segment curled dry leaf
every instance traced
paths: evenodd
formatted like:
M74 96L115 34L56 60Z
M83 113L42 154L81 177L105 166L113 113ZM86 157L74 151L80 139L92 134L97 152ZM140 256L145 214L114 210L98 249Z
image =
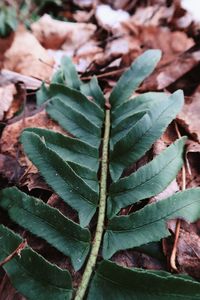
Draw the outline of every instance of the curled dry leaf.
M31 33L27 31L21 26L17 32L16 32L14 40L11 47L6 51L4 61L4 68L13 71L29 76L35 77L42 80L49 80L51 76L52 72L52 67L54 63L53 59L49 56L47 51L43 48L35 37Z
M14 84L10 84L3 87L0 87L0 121L2 121L4 117L5 112L7 112L11 106L14 98L14 96L16 93L17 92Z
M192 135L192 136L196 141L200 142L200 129L199 131L200 125L200 117L199 119L200 113L200 102L199 100L200 96L200 92L198 91L197 91L192 98L192 102L188 103L185 104L182 110L179 114L178 116L178 120L188 133Z
M94 24L76 23L61 21L53 19L49 15L45 14L36 22L31 25L31 30L32 28L33 33L40 43L46 48L52 49L56 49L60 48L68 52L68 56L69 54L73 55L74 51L76 51L79 47L83 45L90 40L92 36L96 30L96 26Z

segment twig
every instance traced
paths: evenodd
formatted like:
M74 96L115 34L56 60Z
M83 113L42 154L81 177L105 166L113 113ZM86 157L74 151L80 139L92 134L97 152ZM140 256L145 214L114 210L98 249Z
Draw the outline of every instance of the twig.
M123 68L119 70L116 70L108 72L101 74L95 76L98 78L102 78L104 77L116 75L116 74L124 72L126 69L127 71L127 68ZM86 81L86 80L90 80L92 77L93 76L89 76L85 77L82 77L81 80Z
M22 250L25 249L26 245L27 247L27 241L26 239L21 243L20 243L18 247L8 256L2 261L0 263L0 267L1 267L7 263L17 255L20 256Z
M179 218L176 223L175 237L174 242L174 243L170 259L170 264L172 269L176 271L178 271L176 264L176 257L178 241L180 233L181 224L181 220ZM181 189L183 192L186 188L186 172L185 165L183 165L182 170L182 185ZM180 131L179 131L177 123L175 121L175 127L178 138L182 137L181 136Z

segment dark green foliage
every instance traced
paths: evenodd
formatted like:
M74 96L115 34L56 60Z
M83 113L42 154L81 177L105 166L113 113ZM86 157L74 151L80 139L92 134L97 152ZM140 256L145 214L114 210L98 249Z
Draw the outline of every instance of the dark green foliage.
M45 300L47 299L52 300L56 299L61 300L66 300L71 299L72 292L72 288L71 277L67 270L62 270L46 261L43 257L39 255L29 247L26 247L26 249L22 250L20 256L16 256L3 267L9 276L13 285L23 294L27 296L31 300L37 300L35 299ZM12 253L22 241L21 237L15 234L10 230L6 228L2 225L0 225L0 260L2 260Z
M109 261L103 261L98 268L91 285L88 297L88 300L120 300L124 299L129 300L175 300L179 299L188 300L197 300L200 296L200 285L189 277L174 276L166 272L160 271L150 271L139 269L129 269L121 267Z

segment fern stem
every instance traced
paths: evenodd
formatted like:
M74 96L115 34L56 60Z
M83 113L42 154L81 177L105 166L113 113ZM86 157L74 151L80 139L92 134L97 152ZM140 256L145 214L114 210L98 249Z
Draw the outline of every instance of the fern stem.
M82 300L84 296L86 291L94 268L96 264L96 262L100 247L103 234L105 214L106 208L106 187L107 183L108 165L108 149L109 145L110 123L110 110L106 110L105 121L105 127L103 141L102 158L101 169L100 190L99 207L98 218L95 236L94 239L91 251L85 270L83 274L82 280L76 294L75 299L76 300Z

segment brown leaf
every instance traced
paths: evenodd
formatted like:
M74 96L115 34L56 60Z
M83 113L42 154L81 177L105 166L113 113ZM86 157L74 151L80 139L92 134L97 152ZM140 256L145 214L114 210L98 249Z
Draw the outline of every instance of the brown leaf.
M43 80L49 81L53 70L51 66L53 66L54 62L52 58L48 56L48 52L43 48L35 37L31 33L27 31L21 26L16 33L14 40L10 48L6 51L4 61L4 68L13 71L29 76L31 76Z
M17 92L14 84L9 84L9 85L2 87L0 87L0 100L1 98L0 107L0 121L2 121L4 117L5 112L7 112L11 106L14 99L14 96Z
M98 24L105 29L109 31L111 31L117 33L119 28L121 27L121 23L128 20L130 17L129 13L121 9L117 10L112 9L109 5L102 5L104 4L97 6L96 12L95 14Z
M178 121L185 129L188 133L192 135L192 136L196 141L200 142L200 117L199 119L200 113L200 92L197 92L192 98L192 102L188 103L185 103L185 104L182 110L179 114L178 117Z
M49 129L66 134L59 126L48 117L45 111L43 111L33 115L35 116L27 117L24 121L23 119L12 124L6 126L3 131L1 141L1 153L7 157L8 156L12 158L17 161L21 168L26 169L23 175L20 171L20 176L17 177L22 185L27 184L31 186L37 186L42 185L44 188L44 183L38 183L43 180L35 176L36 181L35 184L33 178L28 177L38 173L37 169L29 160L24 154L21 147L19 142L19 138L21 133L25 128L34 127L46 128ZM3 163L5 176L10 174L10 167L9 163ZM7 178L10 179L10 177Z
M161 90L165 88L166 88L192 69L199 64L200 60L200 52L199 47L194 46L192 48L178 56L176 56L169 62L163 65L154 72L144 83L141 88L141 90Z
M187 184L187 188L191 188L200 186L200 144L191 140L188 140L187 144L186 153L186 161L187 171L186 176L187 174L186 180Z
M83 45L89 41L96 30L96 25L89 23L88 24L82 23L75 23L56 20L51 18L49 15L46 14L36 22L31 25L32 30L34 35L45 48L56 49L60 48L66 51L68 51L68 55L73 55L76 50Z
M195 233L195 232L191 231L189 232L182 229L181 228L177 247L177 261L180 267L180 272L184 272L197 279L200 279L200 236Z

